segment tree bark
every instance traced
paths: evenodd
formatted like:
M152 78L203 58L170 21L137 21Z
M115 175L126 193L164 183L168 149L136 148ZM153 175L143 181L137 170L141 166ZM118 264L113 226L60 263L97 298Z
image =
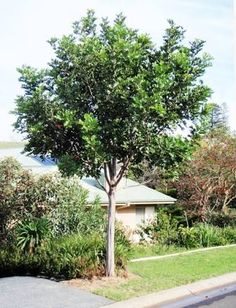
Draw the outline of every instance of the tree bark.
M115 276L115 225L115 211L116 201L115 197L116 189L115 187L111 187L109 192L108 195L109 202L108 211L108 219L107 240L107 244L106 265L106 276L110 277Z
M123 162L123 167L122 165L117 173L117 159L113 157L109 162L104 164L104 172L106 181L108 185L109 189L105 189L107 193L109 202L108 209L108 216L107 239L106 263L106 275L109 277L115 276L115 223L116 201L116 192L117 186L124 174L128 166L130 159Z

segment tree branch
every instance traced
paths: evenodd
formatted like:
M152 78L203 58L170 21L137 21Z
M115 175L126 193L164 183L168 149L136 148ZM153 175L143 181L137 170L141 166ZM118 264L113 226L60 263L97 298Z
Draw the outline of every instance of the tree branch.
M105 186L103 185L102 184L96 177L96 180L99 186L107 193L107 190Z
M119 183L128 167L129 164L131 160L131 156L129 159L128 157L121 167L116 177L115 185L117 185Z
M107 163L104 163L104 171L105 179L109 186L110 186L110 179L107 171L107 167L108 167ZM106 191L107 193L107 190Z

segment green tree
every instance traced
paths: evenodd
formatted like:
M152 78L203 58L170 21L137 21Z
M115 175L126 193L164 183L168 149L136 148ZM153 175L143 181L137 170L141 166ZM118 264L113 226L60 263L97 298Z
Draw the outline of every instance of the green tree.
M74 24L73 33L58 39L51 39L50 43L56 54L46 70L37 70L27 66L19 69L24 95L17 97L15 113L18 117L14 127L26 136L28 141L25 150L35 154L49 154L59 159L61 168L68 174L90 175L98 179L104 170L106 182L104 186L109 199L107 241L107 275L111 276L115 274L114 261L114 236L116 193L117 185L132 163L137 163L152 156L162 137L170 135L177 126L184 126L187 122L199 117L204 111L204 105L211 92L200 79L211 62L211 58L202 51L205 42L196 40L185 46L183 42L184 30L170 21L160 48L156 48L150 37L128 27L122 14L118 15L112 24L106 19L102 19L98 27L94 11L88 11L87 15Z
M130 167L129 172L129 176L144 184L145 184L151 188L160 190L168 194L173 193L170 183L178 178L179 174L181 174L182 170L187 162L190 160L192 153L197 145L199 140L194 138L184 138L180 136L163 136L159 141L155 148L155 153L152 153L152 156L147 160L145 159L136 165L134 164Z
M224 102L222 105L215 104L217 103L211 103L213 104L209 104L210 108L208 116L208 129L212 131L212 130L219 129L224 130L228 130L228 121L227 110L227 106Z

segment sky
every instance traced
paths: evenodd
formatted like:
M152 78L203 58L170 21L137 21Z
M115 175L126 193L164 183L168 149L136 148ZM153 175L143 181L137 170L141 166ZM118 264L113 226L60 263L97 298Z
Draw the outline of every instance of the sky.
M196 38L202 39L206 41L204 50L213 56L213 66L209 68L204 78L205 82L211 87L214 93L209 101L220 104L226 102L228 109L229 123L232 130L236 130L235 78L236 73L235 66L235 54L234 47L236 41L234 31L236 25L234 21L233 0L39 0L10 0L6 1L0 0L0 18L1 22L0 33L1 46L0 53L0 140L18 140L22 138L13 131L12 124L16 118L9 112L14 109L16 96L22 93L18 79L19 77L16 68L26 64L38 68L45 67L53 56L53 52L47 41L52 37L60 37L71 32L73 22L79 19L86 14L87 9L94 9L98 18L107 17L112 21L118 13L122 12L127 18L128 25L150 35L157 46L161 44L164 31L168 26L167 19L173 19L176 24L183 26L186 30L186 41L190 41Z

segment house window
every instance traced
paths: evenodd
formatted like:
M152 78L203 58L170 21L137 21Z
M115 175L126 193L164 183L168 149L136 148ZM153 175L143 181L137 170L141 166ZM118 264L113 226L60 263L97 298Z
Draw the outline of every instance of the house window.
M136 224L139 225L143 223L145 219L145 207L136 207Z

